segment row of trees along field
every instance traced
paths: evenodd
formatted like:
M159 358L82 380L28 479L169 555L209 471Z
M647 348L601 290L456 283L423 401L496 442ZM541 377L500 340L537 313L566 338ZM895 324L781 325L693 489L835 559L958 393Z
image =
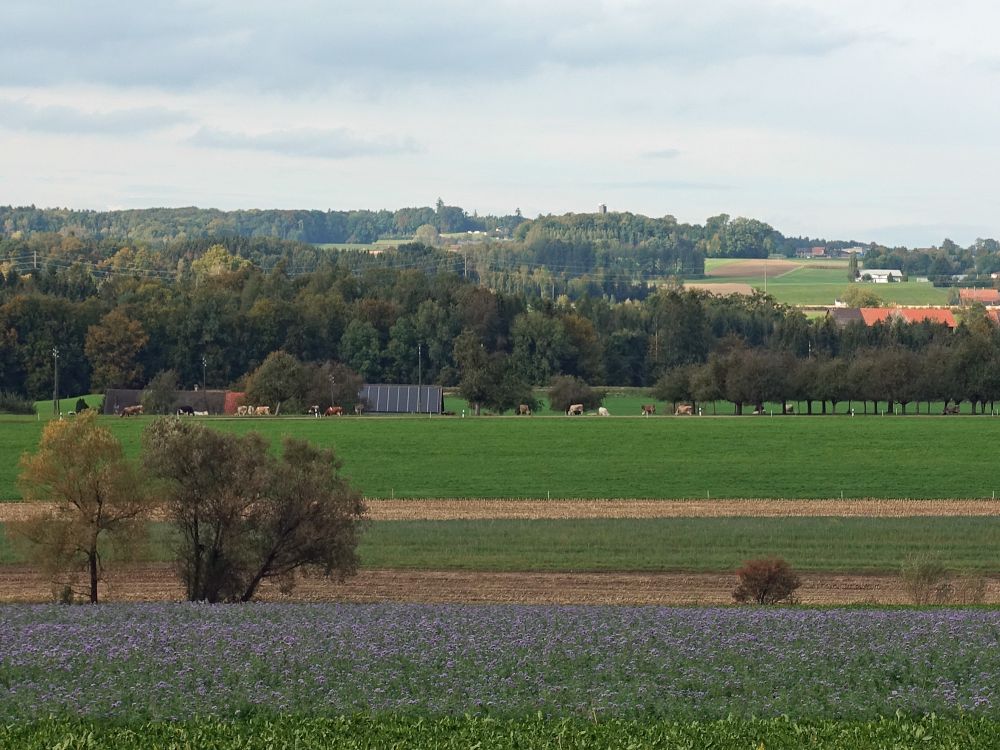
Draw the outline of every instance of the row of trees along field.
M456 386L475 378L486 383L544 385L557 375L576 376L590 383L649 387L671 368L708 362L711 355L730 351L734 340L749 348L784 353L798 359L837 357L852 361L863 350L896 347L918 353L936 345L952 354L971 342L992 341L993 331L982 312L971 312L956 333L932 324L837 327L829 318L811 320L763 295L716 298L700 292L664 287L642 301L615 302L603 297L543 299L488 290L455 273L327 264L313 272L291 275L281 263L267 273L216 245L193 262L180 278L112 273L99 275L81 264L25 275L8 272L0 289L0 389L19 392L39 400L53 394L54 351L57 347L61 393L85 393L112 387L142 387L157 373L174 370L181 386L243 387L245 375L261 365L270 352L282 350L304 363L341 362L369 382L422 382Z

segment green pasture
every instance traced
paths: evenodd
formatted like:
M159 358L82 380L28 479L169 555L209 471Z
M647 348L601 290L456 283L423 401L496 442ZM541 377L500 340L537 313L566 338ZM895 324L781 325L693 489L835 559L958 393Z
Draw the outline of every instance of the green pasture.
M848 264L846 260L825 260L819 261L797 260L797 267L779 275L768 275L766 291L778 301L790 305L831 305L851 283L847 279ZM916 305L946 305L948 301L948 290L935 287L929 282L908 281L901 283L870 285L871 289L889 304ZM698 280L698 284L725 283L744 283L761 290L765 288L763 276L758 274L744 276L708 277ZM742 261L727 259L707 259L706 264L706 274L721 266L736 264L760 266L761 260Z
M286 434L334 448L343 462L343 472L368 497L425 497L738 498L991 498L1000 487L1000 479L992 472L1000 433L1000 417L870 416L617 417L557 416L473 418L450 417L236 418L204 418L211 427L243 434L256 430L277 445ZM26 417L0 420L0 499L17 499L18 456L36 448L44 421ZM153 419L104 417L100 420L122 440L129 456L138 456L141 431Z
M396 247L399 245L413 240L399 239L379 239L372 243L314 243L314 247L326 250L362 250L366 251L383 250Z
M911 554L932 553L951 570L1000 574L1000 519L963 517L873 518L787 517L780 518L713 518L382 521L368 523L358 548L364 568L496 571L678 571L701 572L732 571L747 559L771 555L783 556L796 570L808 572L898 572L903 561ZM141 560L159 562L172 561L173 527L164 523L152 523L149 545L137 555ZM4 527L0 524L0 564L24 563L23 550L6 537Z

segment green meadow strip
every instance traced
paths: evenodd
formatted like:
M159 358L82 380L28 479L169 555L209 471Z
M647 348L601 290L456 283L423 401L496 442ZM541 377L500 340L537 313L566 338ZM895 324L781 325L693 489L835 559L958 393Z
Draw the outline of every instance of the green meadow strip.
M942 517L900 518L740 518L698 518L430 521L390 521L371 523L361 542L362 565L374 568L456 569L492 571L569 570L618 571L730 571L753 556L780 555L798 571L898 572L903 561L913 553L934 553L949 569L983 572L1000 572L1000 518Z
M757 518L734 517L722 518L581 519L409 521L380 521L367 524L359 549L363 568L512 571L731 571L751 557L781 555L799 572L898 572L903 561L911 554L931 553L951 570L984 573L1000 572L1000 517L843 518L813 517ZM138 559L162 563L172 559L173 535L169 524L151 523L150 543ZM24 562L22 551L7 538L0 524L0 565ZM108 549L108 560L114 564L114 550Z

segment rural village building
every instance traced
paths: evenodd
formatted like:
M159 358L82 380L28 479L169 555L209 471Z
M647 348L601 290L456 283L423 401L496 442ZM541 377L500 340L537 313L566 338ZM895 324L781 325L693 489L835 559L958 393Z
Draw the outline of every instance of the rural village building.
M981 289L963 288L959 290L959 299L961 304L966 305L976 303L981 303L985 305L1000 305L1000 290L994 289Z
M904 275L902 271L898 269L866 269L860 271L859 281L867 281L869 277L872 283L882 283L899 282L903 281Z
M946 308L857 308L835 307L829 309L827 314L836 323L839 328L843 328L852 322L860 321L869 326L879 323L890 322L894 319L898 319L908 323L920 323L924 321L946 325L949 329L954 329L957 324L952 311Z

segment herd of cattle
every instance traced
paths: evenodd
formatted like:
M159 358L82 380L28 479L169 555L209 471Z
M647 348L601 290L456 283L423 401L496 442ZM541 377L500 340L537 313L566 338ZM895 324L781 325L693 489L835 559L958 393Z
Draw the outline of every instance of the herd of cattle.
M686 415L690 416L694 414L694 406L690 404L678 404L674 410L674 414L679 416ZM584 404L571 404L565 413L569 416L582 416L584 413ZM640 412L642 416L648 416L655 415L656 411L656 404L642 404ZM605 417L610 416L609 410L602 406L596 410L596 415ZM518 414L530 414L532 412L523 403L519 408Z
M239 405L235 414L240 417L255 416L272 416L271 406L265 405L255 406L249 405ZM314 405L309 407L306 413L314 417L327 416L342 416L345 412L342 406L331 406L322 411L320 405ZM142 405L127 406L119 412L120 417L141 416L144 412ZM209 412L195 410L190 406L181 406L176 411L177 415L202 416L207 416ZM680 416L695 414L693 404L679 404L675 407L674 414ZM566 412L568 416L584 416L584 403L570 404ZM647 416L656 415L656 404L642 404L641 409L641 416ZM530 416L533 412L528 404L521 404L517 407L516 414ZM596 416L609 417L611 412L605 407L600 405L596 412ZM354 409L355 415L361 415L364 407L359 403ZM755 410L754 414L763 413Z

